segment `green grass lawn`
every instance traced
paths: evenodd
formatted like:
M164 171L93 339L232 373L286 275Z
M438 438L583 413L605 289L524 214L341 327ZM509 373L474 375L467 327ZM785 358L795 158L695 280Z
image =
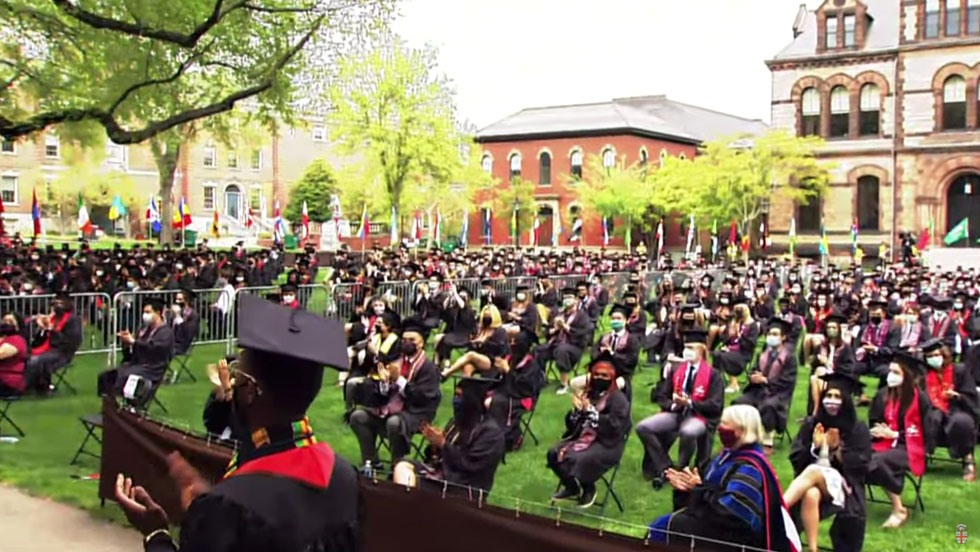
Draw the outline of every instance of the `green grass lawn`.
M73 478L98 472L98 463L92 459L83 459L80 466L69 466L69 460L84 436L78 417L98 410L99 402L95 395L96 374L106 366L104 355L88 355L77 359L69 380L81 391L77 397L62 395L52 399L24 401L14 405L10 412L27 433L27 437L14 444L0 443L0 480L20 487L29 492L82 507L97 516L123 521L114 504L100 509L95 482ZM905 550L932 551L980 549L980 486L961 481L959 465L937 463L929 471L924 484L925 514L915 511L905 527L894 533L878 528L890 513L887 505L870 504L866 550ZM544 391L533 426L542 443L536 447L529 438L521 451L510 455L497 473L492 503L554 517L558 512L547 507L548 499L557 482L545 465L545 451L562 434L564 413L570 405L569 396L555 396L553 385ZM641 445L634 435L630 440L615 486L626 507L623 515L610 503L605 515L613 520L601 523L603 528L641 536L647 523L670 509L671 498L669 490L653 491L640 474ZM349 429L340 422L343 408L340 390L332 373L310 415L319 437L331 443L338 452L356 463L359 459L356 441ZM200 376L198 382L163 387L158 396L169 410L168 419L181 426L203 431L201 409L210 386ZM648 399L649 390L656 377L653 370L646 370L636 377L634 417L637 421L657 411ZM202 375L206 363L215 361L224 351L223 345L196 347L191 369ZM792 472L787 457L789 442L778 445L773 460L784 486L791 480ZM790 420L800 417L806 405L805 384L801 377ZM973 530L969 544L958 547L953 539L956 525L962 523ZM600 522L562 509L561 521L580 521L594 526ZM450 410L448 400L444 400L439 413L439 423L445 420ZM912 505L911 487L907 486L906 505ZM821 542L829 548L829 538Z

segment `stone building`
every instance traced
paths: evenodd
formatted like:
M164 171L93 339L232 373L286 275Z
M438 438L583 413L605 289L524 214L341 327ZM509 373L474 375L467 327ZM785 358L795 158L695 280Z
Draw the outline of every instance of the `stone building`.
M822 223L826 227L832 246L850 245L850 226L856 222L864 250L881 242L894 243L899 231L921 232L933 221L939 238L965 217L970 220L971 244L980 236L980 130L978 122L978 82L980 78L980 0L827 0L814 11L802 7L792 27L793 42L767 62L772 74L772 126L804 135L820 135L827 140L819 155L833 166L830 187L823 196L807 205L774 205L770 216L773 241L785 243L791 218L795 217L801 240L815 241Z

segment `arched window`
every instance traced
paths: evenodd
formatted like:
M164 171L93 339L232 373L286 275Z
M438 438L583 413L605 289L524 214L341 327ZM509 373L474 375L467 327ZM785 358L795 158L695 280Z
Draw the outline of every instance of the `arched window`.
M641 148L639 152L639 162L641 167L645 167L648 163L648 153L646 148Z
M521 176L522 159L520 153L514 153L509 157L510 165L510 177L512 180Z
M487 173L492 173L493 158L489 153L485 153L482 157L481 164L482 170Z
M661 168L665 165L667 157L668 157L668 152L664 149L663 148L660 152L659 157L659 164Z
M581 150L574 150L570 156L570 172L573 179L577 181L582 179L583 171L582 167L583 165L583 155Z
M614 150L610 148L605 148L602 153L602 162L605 169L609 170L615 166L616 159L616 155Z
M539 156L539 185L546 186L551 185L551 155L547 152L541 152Z
M857 219L859 229L863 231L879 231L879 191L880 183L877 177L871 175L859 177L857 184Z
M943 87L943 130L953 130L966 128L966 82L964 78L958 75L953 75L946 80Z
M831 115L830 138L845 137L849 135L850 101L848 91L844 86L835 86L831 92Z
M816 88L808 88L803 92L801 100L801 119L802 123L801 136L818 136L820 133L820 121L821 107L820 94Z
M687 159L686 154L682 152L678 155L678 159L682 160L686 160Z
M861 136L875 136L879 135L880 127L880 92L877 85L868 83L861 88L860 97L860 114L859 131Z

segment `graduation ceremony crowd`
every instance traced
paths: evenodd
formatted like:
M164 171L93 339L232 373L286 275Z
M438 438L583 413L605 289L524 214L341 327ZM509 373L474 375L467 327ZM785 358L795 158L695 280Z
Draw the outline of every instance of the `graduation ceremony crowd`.
M183 549L275 549L355 550L357 509L331 508L330 520L312 519L309 511L351 493L347 463L316 439L305 415L324 381L323 365L338 370L346 409L343 419L358 442L361 457L350 461L369 477L385 475L400 484L470 497L491 492L498 466L530 436L527 425L552 374L568 404L564 434L543 436L554 441L541 458L558 480L552 502L588 509L596 503L604 475L618 468L628 441L636 438L644 450L642 464L621 469L641 471L653 492L673 492L673 513L651 511L650 540L710 549L798 550L802 533L810 550L818 550L819 521L830 518L833 550L862 550L867 518L867 489L880 489L892 506L884 528L899 529L911 514L901 495L907 481L921 481L931 455L941 448L961 465L963 483L975 482L980 370L980 277L975 270L927 268L910 261L867 268L757 259L725 266L624 253L511 249L416 253L403 250L334 255L327 285L352 289L349 319L330 321L311 309L300 292L305 284L317 284L317 256L309 251L287 267L280 251L149 250L41 250L20 242L4 250L0 294L55 293L49 313L0 312L0 388L9 394L50 389L52 375L71 360L81 340L81 322L92 315L68 294L104 289L143 289L175 292L146 300L140 319L118 333L124 362L99 376L99 392L146 404L138 380L159 383L172 357L186 353L202 329L194 324L195 311L218 308L198 301L194 290L228 287L237 307L238 356L222 359L209 374L215 386L203 409L208 432L239 441L239 451L226 480L211 489L178 456L170 467L188 511L179 540ZM138 483L121 476L116 493L128 517L146 536L147 550L175 550L168 520ZM787 439L795 478L781 486L769 459L780 439ZM274 284L284 272L284 282L270 302L232 291L237 287ZM794 390L806 386L806 417L790 420ZM657 384L650 389L632 385L639 370L657 370ZM383 291L387 282L409 282L411 295L399 298ZM451 403L453 417L443 428L432 425L443 403ZM278 509L261 504L269 492L285 498ZM524 284L502 291L500 280L522 276ZM270 527L313 527L269 537ZM443 401L442 384L451 379L454 395ZM249 535L233 533L247 524Z

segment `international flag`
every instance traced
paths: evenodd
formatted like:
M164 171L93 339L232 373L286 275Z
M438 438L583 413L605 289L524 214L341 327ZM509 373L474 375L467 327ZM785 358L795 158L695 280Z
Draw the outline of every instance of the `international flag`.
M919 237L917 248L920 252L926 250L930 244L935 234L934 229L934 220L930 215L929 226L923 230Z
M852 250L852 254L856 253L858 248L859 228L857 219L853 219L850 230L851 234Z
M212 236L216 238L220 237L219 214L217 210L214 210L213 214L213 218L211 228L211 232Z
M577 218L573 221L573 225L571 229L571 236L569 241L577 242L581 240L582 233L583 227L583 222L581 218Z
M442 240L441 234L442 220L441 214L437 207L435 212L433 226L433 240L435 244L440 244Z
M247 212L246 224L246 228L249 229L253 226L254 212L250 205Z
M463 248L466 248L468 244L468 237L469 215L468 211L464 209L462 218L461 233L459 242Z
M554 221L553 225L557 230L552 233L552 247L558 247L560 244L560 237L563 231L560 219L560 210L556 210L554 213Z
M150 225L153 232L159 233L161 230L161 220L159 211L156 203L156 199L154 195L150 195L150 202L146 212L146 219Z
M515 207L512 211L512 215L510 223L510 234L513 239L519 239L519 236L517 236L517 231L518 209Z
M608 246L610 240L608 218L604 216L602 220L603 240L603 247Z
M192 221L191 216L187 209L185 201L183 197L181 197L178 203L178 207L173 218L173 228L178 229L190 225Z
M392 206L391 214L390 227L390 238L391 246L393 247L397 246L399 239L398 224L397 211L395 207L396 206Z
M33 231L33 235L36 237L41 234L41 213L36 192L36 188L32 192L32 211ZM0 204L2 204L2 197L0 197ZM2 224L2 218L0 218L0 224Z
M492 245L492 211L490 207L484 208L483 233L486 245Z
M413 224L413 237L416 242L421 241L422 237L422 229L423 225L421 213L419 210L416 210L414 215Z
M658 224L656 232L657 256L663 255L664 249L665 235L664 222L662 218Z
M789 251L792 257L795 253L795 248L797 240L796 229L796 222L795 217L791 218L789 233Z
M720 237L718 234L717 218L712 220L711 239L711 251L712 261L716 258L720 250Z
M109 220L113 221L117 220L122 217L126 216L127 211L120 197L117 194L113 199L110 207L108 216Z
M821 236L819 246L819 251L821 255L825 256L829 255L829 241L827 237L825 226L821 223Z
M631 217L628 217L626 226L624 242L627 248L627 252L632 250L632 222Z
M92 226L87 208L84 202L84 198L80 192L78 198L79 205L77 222L80 233L88 233L92 231ZM0 204L0 213L3 213L2 204ZM1 227L0 231L2 231Z
M960 241L969 237L969 219L965 217L953 228L949 232L944 239L944 244L950 246Z
M341 227L340 223L342 216L341 203L338 195L334 194L331 198L330 206L332 211L332 216L334 223L336 234L339 240L341 236Z
M274 243L278 245L284 243L285 232L285 228L281 213L279 202L278 199L274 202Z
M695 216L693 213L689 217L689 223L687 239L686 248L686 254L691 255L694 247L696 227Z
M738 247L738 234L737 221L733 220L730 227L729 238L728 242L730 246Z
M310 234L309 229L309 219L307 203L304 199L302 206L301 222L303 230L302 238L304 241L308 239Z
M362 214L360 222L361 222L359 231L358 238L362 240L366 239L368 235L370 222L369 221L367 209L365 204L363 208Z
M539 235L541 224L539 216L535 216L532 227L530 245L536 247L539 243Z
M769 233L767 223L764 218L760 221L759 232L760 248L764 251L768 249L769 243Z

